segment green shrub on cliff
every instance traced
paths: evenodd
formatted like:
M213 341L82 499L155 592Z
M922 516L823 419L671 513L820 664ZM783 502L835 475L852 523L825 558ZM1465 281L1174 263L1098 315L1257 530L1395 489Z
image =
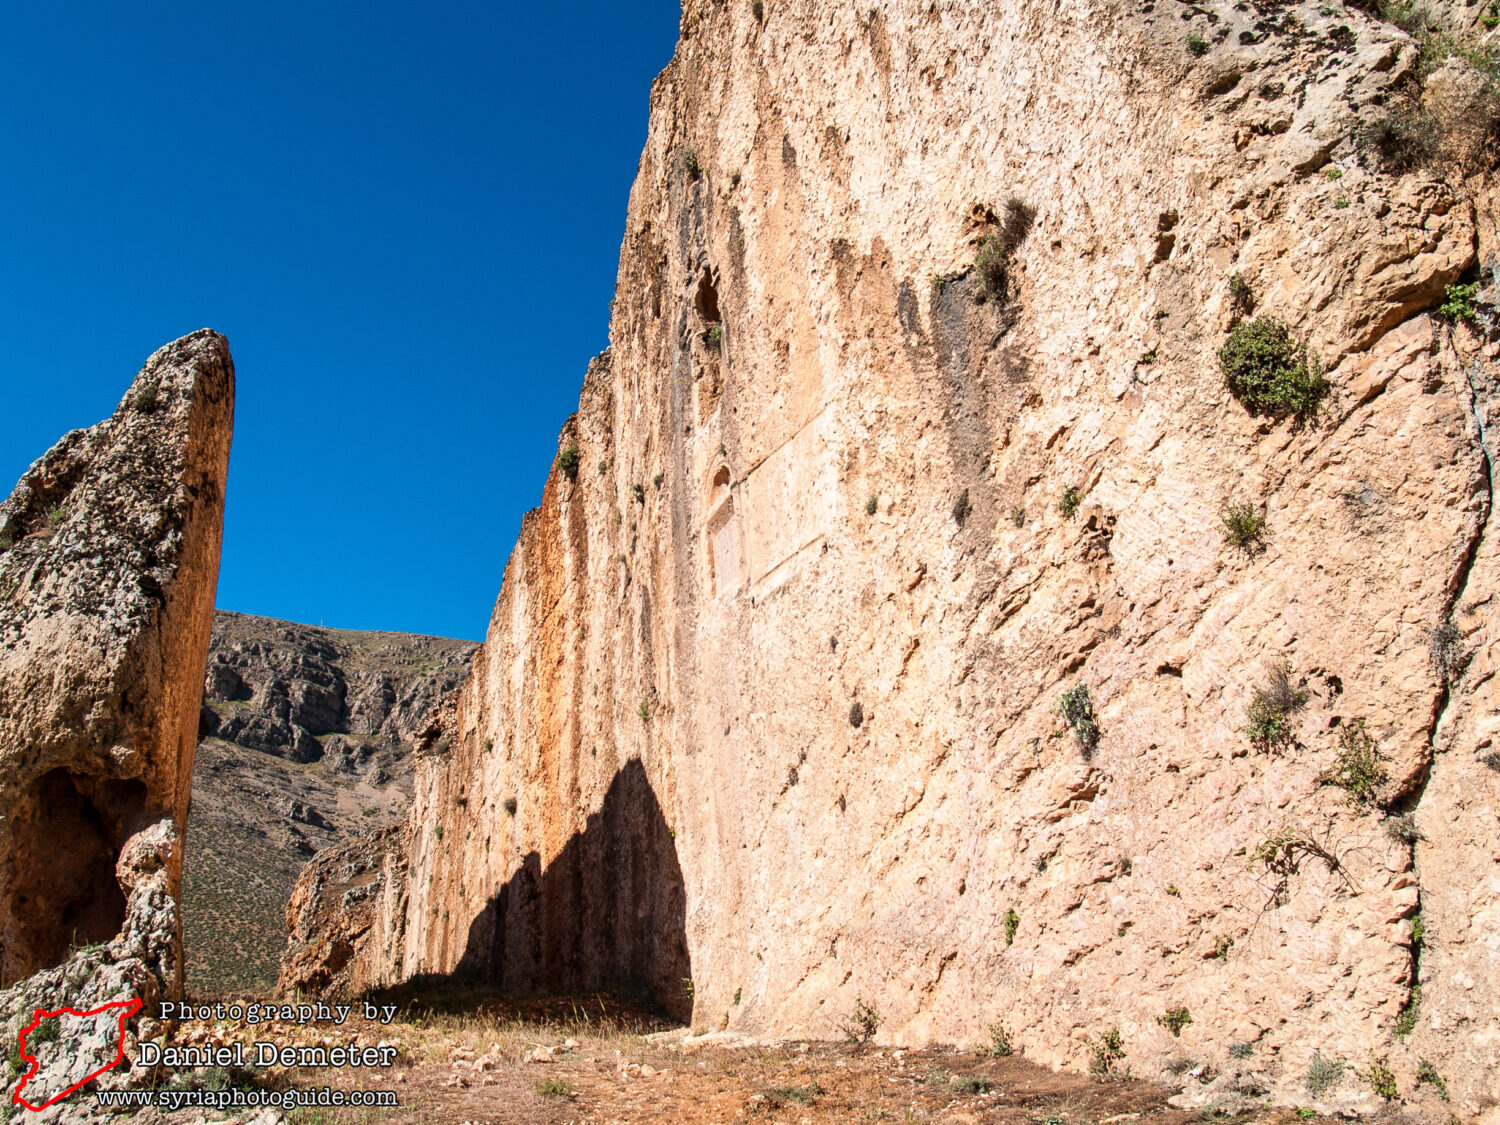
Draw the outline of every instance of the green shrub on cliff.
M1229 390L1252 413L1279 418L1291 415L1305 417L1313 412L1329 388L1316 357L1309 357L1305 345L1296 344L1285 327L1269 316L1236 323L1217 355Z

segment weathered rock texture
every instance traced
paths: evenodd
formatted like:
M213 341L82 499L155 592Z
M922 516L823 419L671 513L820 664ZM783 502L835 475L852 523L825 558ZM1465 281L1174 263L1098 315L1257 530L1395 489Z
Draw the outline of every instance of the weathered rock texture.
M192 816L188 830L182 894L188 987L196 997L240 989L264 996L276 982L278 961L287 944L282 918L295 881L312 854L350 837L366 835L405 819L412 787L412 749L437 702L466 680L475 643L398 633L334 630L221 611L216 613L205 681L204 733L195 756Z
M87 1006L139 996L149 1017L159 999L181 993L182 963L178 893L203 679L217 578L233 407L233 368L225 339L206 329L168 345L151 356L112 417L91 428L72 432L32 466L0 510L0 860L0 979L12 988L0 995L0 1019L9 1034L39 1006Z
M1386 174L1354 139L1415 62L1405 33L1345 8L1017 3L766 4L690 2L675 59L653 86L650 134L630 201L608 352L592 365L541 506L527 517L445 753L418 765L414 810L353 975L363 980L472 969L515 988L577 988L633 976L698 1024L764 1035L830 1035L863 998L889 1041L980 1040L997 1017L1033 1059L1084 1068L1100 1033L1117 1027L1135 1075L1195 1072L1193 1098L1262 1090L1301 1104L1314 1053L1348 1065L1320 1105L1375 1105L1363 1073L1385 1058L1404 1096L1437 1099L1415 1076L1425 1058L1469 1111L1500 1100L1500 777L1476 749L1492 736L1490 468L1483 444L1494 350L1430 313L1495 232L1490 188L1431 171ZM1253 417L1227 393L1215 356L1234 320L1233 274L1322 361L1334 388L1312 425ZM1283 659L1308 697L1290 747L1258 750L1243 733L1253 688ZM1387 779L1367 806L1327 783L1341 731L1361 720L1377 741ZM1036 210L997 300L968 268L1012 196ZM1453 615L1480 653L1451 690L1432 656L1432 632ZM1231 500L1264 507L1268 542L1250 555L1225 545L1218 513ZM1060 728L1059 694L1086 683L1103 733L1091 754ZM1292 833L1284 878L1255 861L1257 847ZM1414 1031L1396 1036L1417 972L1424 980ZM1409 811L1426 839L1414 848L1385 814ZM1174 1008L1192 1016L1178 1037L1159 1021ZM1417 952L1412 921L1425 902L1426 947Z

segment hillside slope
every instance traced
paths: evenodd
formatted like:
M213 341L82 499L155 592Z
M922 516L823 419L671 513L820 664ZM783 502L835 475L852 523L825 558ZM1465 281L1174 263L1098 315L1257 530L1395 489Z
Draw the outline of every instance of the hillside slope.
M215 614L205 686L204 734L196 753L184 875L184 922L188 984L196 996L246 990L263 996L274 982L287 939L282 919L295 879L313 854L351 836L363 836L398 822L406 813L411 793L412 751L436 702L464 682L475 647L471 642L395 633L331 630L218 610Z

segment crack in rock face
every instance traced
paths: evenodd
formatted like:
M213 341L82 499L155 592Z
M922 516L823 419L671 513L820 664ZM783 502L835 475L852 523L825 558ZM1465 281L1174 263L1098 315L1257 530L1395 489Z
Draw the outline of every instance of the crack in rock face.
M182 993L179 893L183 841L219 559L234 397L234 368L224 337L204 329L153 353L110 418L67 435L35 462L0 508L0 810L0 1029L13 1038L39 1008L89 1008L134 997L144 1003L128 1034L153 1035L158 1002ZM67 1021L48 1055L85 1069L102 1047L90 1021ZM128 1081L128 1072L109 1072L100 1083ZM66 1075L50 1073L42 1084L62 1082Z

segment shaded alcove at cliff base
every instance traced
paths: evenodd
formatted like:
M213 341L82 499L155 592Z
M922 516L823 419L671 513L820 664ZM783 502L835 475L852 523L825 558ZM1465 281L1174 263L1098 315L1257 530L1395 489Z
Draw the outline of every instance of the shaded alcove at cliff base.
M451 975L428 974L379 993L387 1002L445 997L447 1006L460 1006L464 996L561 996L606 991L626 1001L645 1001L673 1020L688 1021L692 1010L692 972L685 931L686 893L675 842L641 762L632 759L615 776L601 806L544 869L535 851L471 920L463 955Z
M125 923L126 899L116 877L116 863L125 837L139 825L146 803L146 786L138 780L92 777L56 767L33 781L12 811L8 845L1 870L4 880L0 904L9 923L0 939L0 985L6 985L64 961L73 948L111 940Z

